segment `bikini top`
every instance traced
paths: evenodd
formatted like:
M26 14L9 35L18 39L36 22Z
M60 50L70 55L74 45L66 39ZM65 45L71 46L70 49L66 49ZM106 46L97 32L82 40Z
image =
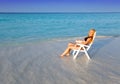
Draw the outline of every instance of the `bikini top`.
M93 38L93 36L88 36L84 38L84 39L86 42L88 38Z

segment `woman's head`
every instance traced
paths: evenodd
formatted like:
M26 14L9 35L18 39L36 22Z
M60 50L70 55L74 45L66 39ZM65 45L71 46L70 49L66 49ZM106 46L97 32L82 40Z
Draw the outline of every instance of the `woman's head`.
M90 29L88 36L89 34L89 36L93 36L96 31L95 29Z

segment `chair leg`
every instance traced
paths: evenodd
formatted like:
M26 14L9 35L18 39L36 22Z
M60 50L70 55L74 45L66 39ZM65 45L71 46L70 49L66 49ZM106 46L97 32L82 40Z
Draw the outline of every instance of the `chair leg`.
M90 60L90 56L88 54L86 50L84 50L86 55L89 60Z
M73 59L76 59L78 55L79 51L78 49L74 55Z
M74 56L76 51L74 50L73 49L72 55Z

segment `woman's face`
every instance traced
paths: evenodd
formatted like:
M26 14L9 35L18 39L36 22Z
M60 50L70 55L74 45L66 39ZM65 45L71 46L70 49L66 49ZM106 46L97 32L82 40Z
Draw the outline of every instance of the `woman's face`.
M89 31L89 36L93 36L94 35L94 31L92 30Z

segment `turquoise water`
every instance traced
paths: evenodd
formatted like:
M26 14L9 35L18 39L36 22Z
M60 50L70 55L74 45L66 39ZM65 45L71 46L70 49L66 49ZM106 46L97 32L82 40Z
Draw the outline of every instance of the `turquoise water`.
M89 29L94 28L97 30L97 35L100 36L120 36L120 13L31 13L33 14L27 13L13 13L15 14L9 13L1 13L0 16L0 43L8 43L17 42L15 43L24 42L28 42L33 41L53 39L60 38L74 37L85 36L87 33Z

